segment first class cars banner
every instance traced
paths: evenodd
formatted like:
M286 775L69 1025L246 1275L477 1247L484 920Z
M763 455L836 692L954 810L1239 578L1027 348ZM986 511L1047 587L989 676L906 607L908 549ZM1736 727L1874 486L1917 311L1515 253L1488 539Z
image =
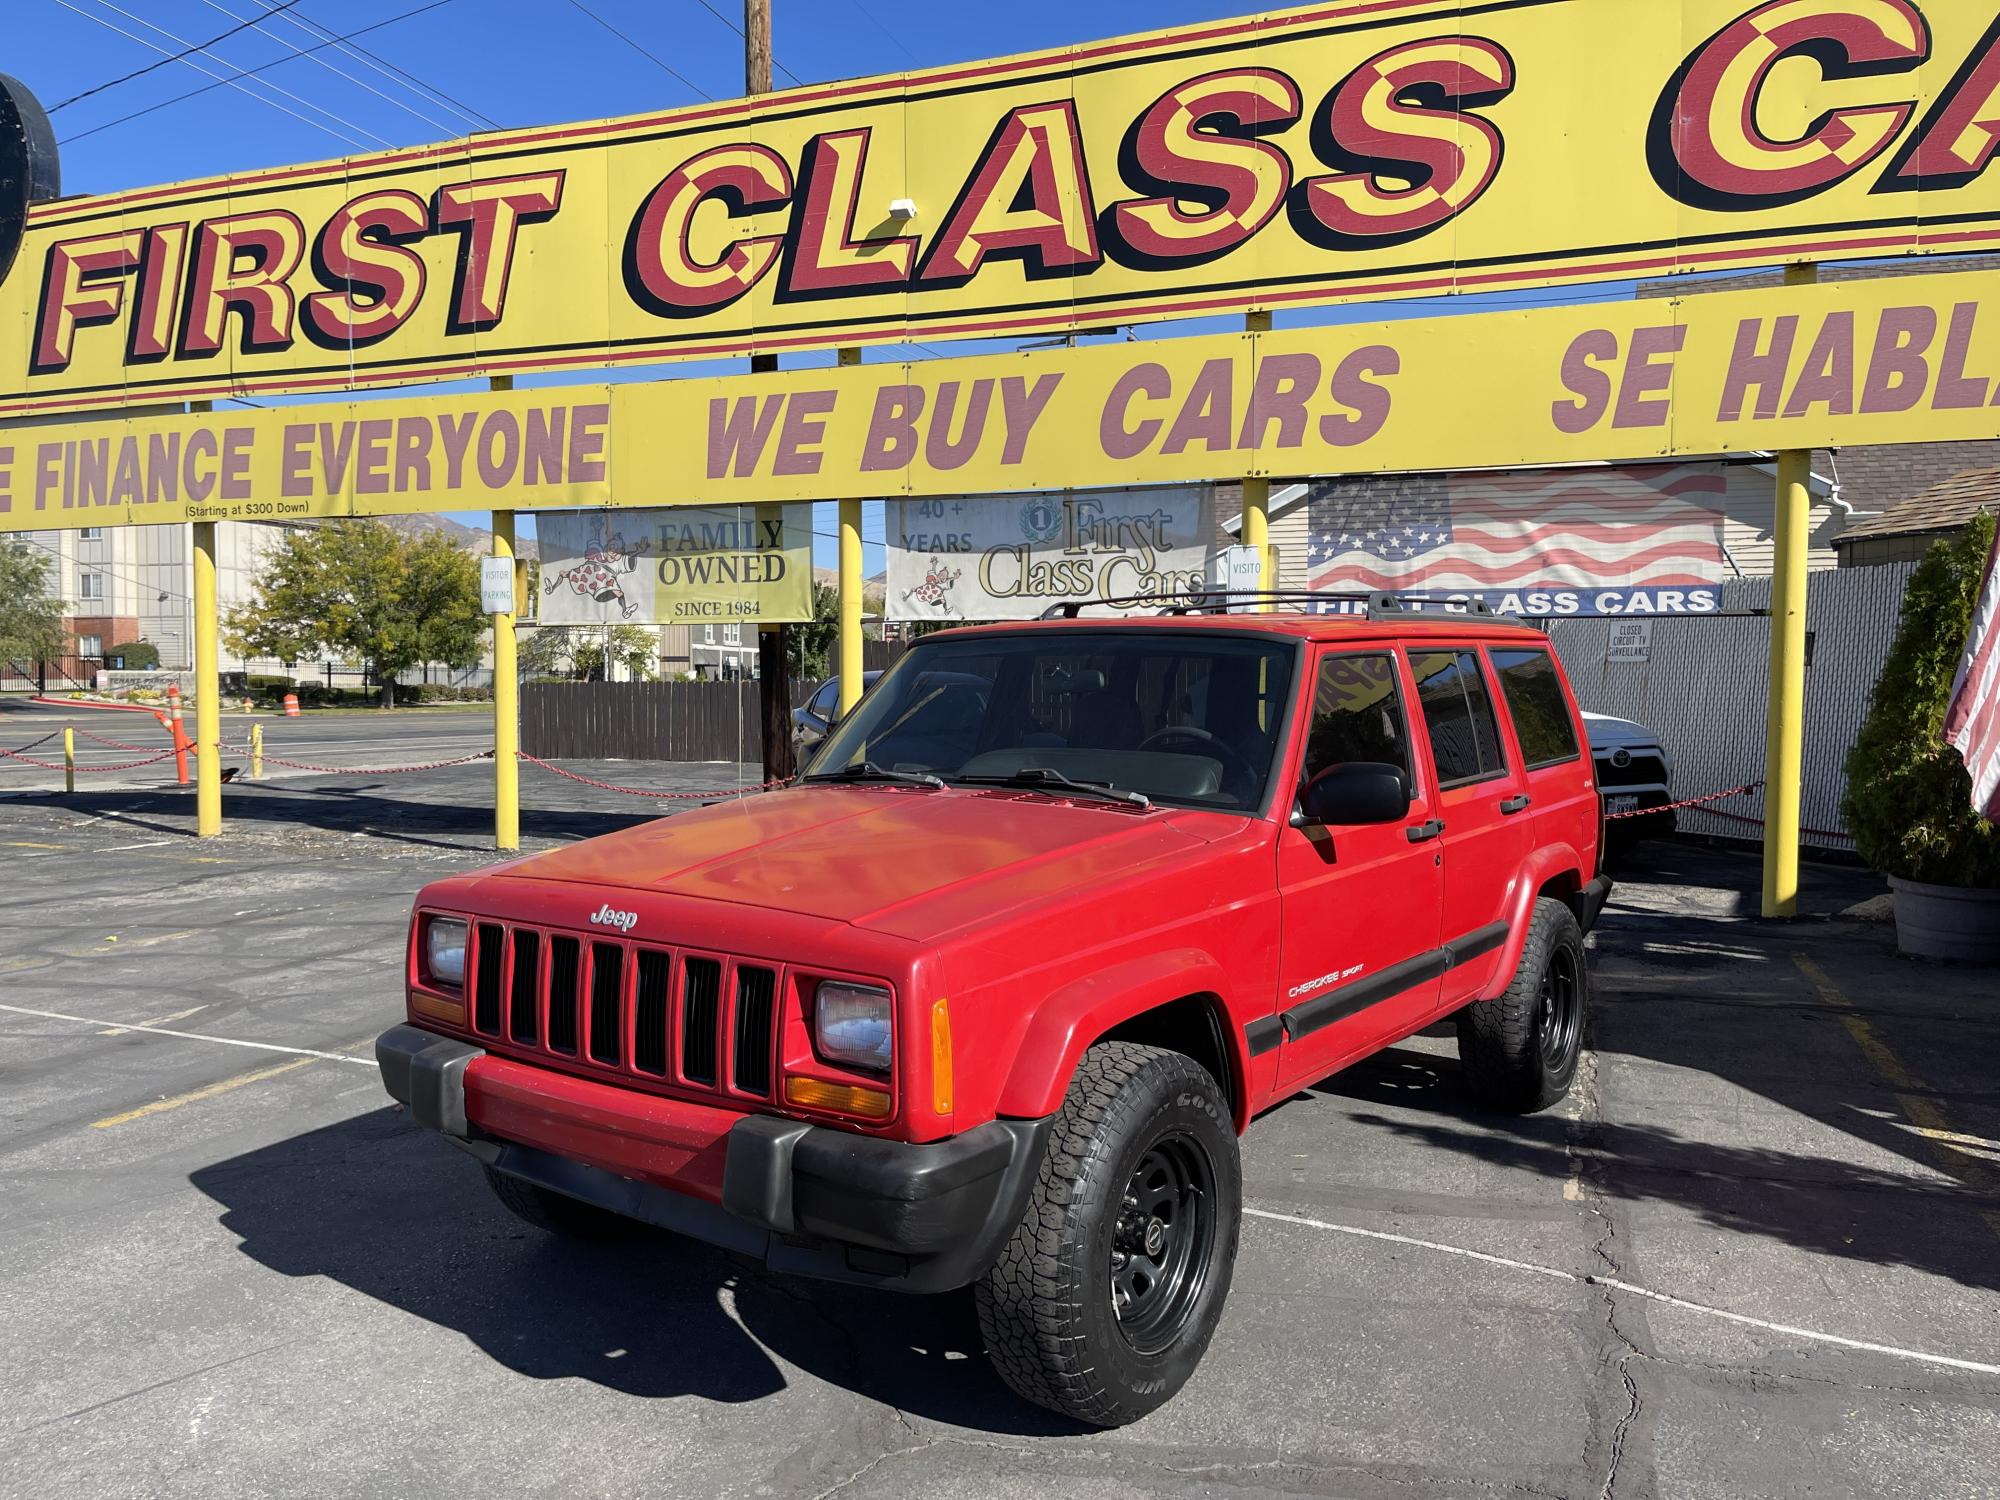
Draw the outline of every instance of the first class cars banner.
M42 422L0 429L0 531L144 523L463 510L752 504L857 497L920 497L1199 483L1216 480L1644 460L1761 450L1989 439L2000 429L2000 307L1991 272L1902 277L1514 311L663 382L577 386L139 417Z
M2000 23L1991 0L1347 0L1052 51L679 109L37 205L0 294L0 418L262 392L329 392L407 382L898 341L1098 329L1152 319L1351 300L1509 288L1732 266L2000 245Z

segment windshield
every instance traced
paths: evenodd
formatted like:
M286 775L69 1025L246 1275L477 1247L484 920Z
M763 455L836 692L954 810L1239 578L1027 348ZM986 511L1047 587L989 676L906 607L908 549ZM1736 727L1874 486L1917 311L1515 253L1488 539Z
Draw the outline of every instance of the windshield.
M1295 656L1284 641L1163 629L972 634L918 645L869 690L853 714L834 730L806 770L809 777L881 771L980 784L988 780L1051 784L1056 776L1175 804L1254 812L1265 803Z

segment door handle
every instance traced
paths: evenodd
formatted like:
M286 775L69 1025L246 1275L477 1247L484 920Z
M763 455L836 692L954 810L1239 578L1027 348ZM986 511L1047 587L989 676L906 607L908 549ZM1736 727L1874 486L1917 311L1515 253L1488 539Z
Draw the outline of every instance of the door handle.
M1498 808L1503 815L1512 815L1527 809L1531 803L1531 797L1526 793L1501 801Z
M1406 837L1412 844L1425 842L1439 837L1445 830L1444 821L1432 819L1424 824L1406 827Z

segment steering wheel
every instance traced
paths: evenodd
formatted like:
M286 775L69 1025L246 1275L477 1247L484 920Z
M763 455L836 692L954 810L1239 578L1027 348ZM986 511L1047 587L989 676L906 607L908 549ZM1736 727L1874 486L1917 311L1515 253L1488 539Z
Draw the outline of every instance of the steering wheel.
M1234 776L1253 786L1258 779L1256 769L1245 756L1210 732L1196 725L1169 725L1149 735L1136 746L1136 751L1143 752L1157 747L1163 742L1185 740L1194 742L1226 762L1224 769L1225 777Z

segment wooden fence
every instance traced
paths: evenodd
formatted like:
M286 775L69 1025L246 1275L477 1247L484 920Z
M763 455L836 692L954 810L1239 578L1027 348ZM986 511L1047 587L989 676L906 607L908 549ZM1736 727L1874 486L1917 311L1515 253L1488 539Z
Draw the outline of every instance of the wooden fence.
M761 761L758 683L748 680L737 682L589 683L532 683L521 691L521 745L527 753L547 759L605 759L681 761Z

